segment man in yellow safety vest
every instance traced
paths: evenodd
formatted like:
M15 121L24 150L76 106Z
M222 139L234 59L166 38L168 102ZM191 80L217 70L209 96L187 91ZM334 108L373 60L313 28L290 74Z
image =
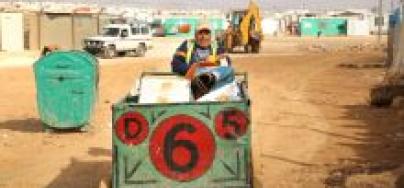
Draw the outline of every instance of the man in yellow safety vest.
M212 40L212 32L208 23L201 23L196 30L194 39L184 41L177 49L172 60L171 65L173 72L186 77L186 78L191 80L191 88L194 95L195 99L199 98L213 89L222 85L234 81L234 72L230 65L230 59L225 55L225 51L223 47L218 45L216 41Z

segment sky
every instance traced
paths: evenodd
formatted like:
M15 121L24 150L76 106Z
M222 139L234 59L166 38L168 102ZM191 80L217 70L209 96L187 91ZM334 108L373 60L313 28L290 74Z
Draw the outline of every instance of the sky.
M246 7L249 0L0 0L0 1L13 2L25 1L26 2L44 1L63 2L82 2L91 4L96 3L107 5L109 4L125 6L128 5L139 7L166 8L186 9L201 8L205 9L214 8L218 9L241 8ZM260 5L262 9L269 10L282 10L302 8L307 8L313 10L331 10L353 8L364 8L368 9L377 6L378 0L256 0ZM389 10L392 4L397 7L399 0L383 0L383 5L385 10Z

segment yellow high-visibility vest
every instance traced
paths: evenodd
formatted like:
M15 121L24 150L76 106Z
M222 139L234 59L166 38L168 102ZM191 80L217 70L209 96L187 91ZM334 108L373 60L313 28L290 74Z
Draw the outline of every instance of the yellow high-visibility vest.
M187 47L186 62L187 64L191 64L190 63L192 56L192 52L194 49L196 44L195 40L188 40L187 43ZM217 44L214 40L214 42L212 42L211 47L212 52L211 56L212 55L214 59L217 59Z

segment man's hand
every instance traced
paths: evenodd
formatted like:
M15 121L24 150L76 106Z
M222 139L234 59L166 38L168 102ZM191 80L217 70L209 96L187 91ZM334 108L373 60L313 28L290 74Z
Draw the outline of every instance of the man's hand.
M191 80L193 79L196 72L199 67L199 62L197 63L193 63L189 69L188 70L185 76L186 79Z
M202 60L198 62L192 64L185 76L188 80L192 80L195 76L195 72L196 73L198 68L203 67L209 67L216 66L218 65L214 62L210 62L207 60Z

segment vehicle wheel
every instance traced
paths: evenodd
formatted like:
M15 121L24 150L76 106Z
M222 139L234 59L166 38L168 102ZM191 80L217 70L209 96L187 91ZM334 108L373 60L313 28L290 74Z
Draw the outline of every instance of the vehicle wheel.
M249 174L249 179L248 181L251 187L252 188L254 187L254 169L252 163L252 158L249 160L251 160L249 164L249 168L247 173Z
M381 107L389 107L393 103L394 97L393 93L391 88L384 86L378 86L380 87L373 88L371 91L370 95L371 101L370 101L372 106L383 108Z
M110 177L107 178L100 181L100 183L99 188L112 188L112 178L108 178Z
M96 52L92 51L87 51L88 53L94 56L98 55L97 54Z
M139 44L139 45L136 50L136 55L139 57L144 57L146 52L146 46L143 44Z
M127 52L117 52L117 56L122 57L126 56L127 54Z
M232 48L228 48L227 50L226 48L226 53L233 53L233 49Z
M251 46L252 45L248 44L244 46L244 52L246 53L250 53L251 51Z
M46 134L51 134L55 132L55 129L52 128L46 125L43 125L43 132L48 133Z
M79 131L83 133L89 132L89 128L88 125L86 125L84 126L79 128Z
M252 51L252 53L259 53L260 49L260 42L258 41L253 41L251 45Z
M114 46L110 46L105 49L103 54L103 58L108 59L110 59L116 56L117 52L116 54L116 50Z

